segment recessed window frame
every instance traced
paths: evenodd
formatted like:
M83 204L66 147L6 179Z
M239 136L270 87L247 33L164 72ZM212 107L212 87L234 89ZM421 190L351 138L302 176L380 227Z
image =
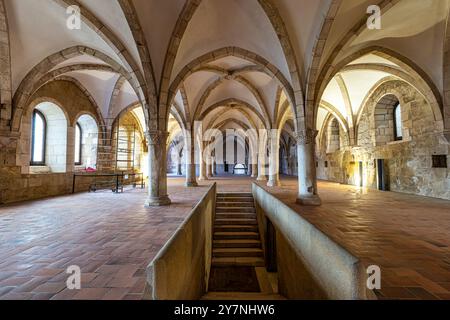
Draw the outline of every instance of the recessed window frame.
M46 162L46 156L47 134L47 122L46 118L42 112L36 109L33 111L32 118L32 123L31 156L31 160L30 165L33 166L45 166ZM36 117L40 117L41 118L43 123L42 146L42 161L36 161L34 158L36 139L36 134L35 130L36 122Z
M75 165L79 166L82 165L82 149L83 131L81 126L77 121L75 128L75 148L74 152L75 158ZM79 141L76 141L77 136L76 132L78 128L79 132ZM78 145L79 151L77 155L76 149L76 146ZM77 162L77 157L78 156L78 160Z
M448 168L448 164L447 155L432 155L432 168Z
M393 115L394 123L394 140L397 141L402 141L403 139L403 127L401 113L402 109L402 107L399 101L394 107ZM398 120L398 115L397 113L399 109L400 111L400 119L401 127L399 128L397 124L399 119Z

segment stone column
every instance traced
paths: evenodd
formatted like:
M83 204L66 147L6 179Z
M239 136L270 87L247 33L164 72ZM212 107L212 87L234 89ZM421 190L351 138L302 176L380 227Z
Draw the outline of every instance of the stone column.
M317 206L321 204L321 200L318 195L316 169L314 152L315 154L315 138L317 134L317 131L310 129L298 133L297 138L298 162L298 189L297 204Z
M266 181L267 179L266 175L266 171L265 164L266 166L265 158L265 154L261 154L261 152L258 156L258 174L257 181Z
M266 170L265 166L266 164L267 144L268 134L266 130L260 130L259 134L258 143L258 148L257 146L258 153L257 157L258 171L257 181L266 181L267 179L266 174Z
M255 162L254 164L251 164L252 170L252 172L251 177L253 178L257 178L258 176L258 166Z
M278 130L271 130L269 140L269 151L270 149L269 156L269 180L267 184L270 187L276 187L281 185L279 177L279 141Z
M11 63L10 40L8 35L9 31L6 15L6 10L4 1L0 1L0 42L0 73L1 77L0 82L0 130L5 132L10 131L13 113L12 106L12 82ZM5 149L3 145L1 149Z
M215 160L214 157L211 157L210 160L210 170L211 176L209 177L214 177L215 173L215 168L214 164Z
M67 128L67 143L66 164L66 171L67 173L71 173L75 171L75 127L69 126Z
M182 176L182 165L181 161L182 162L180 158L177 163L177 174L178 176Z
M212 157L208 156L206 158L206 165L205 163L206 169L206 175L208 179L211 178L212 178L212 171L211 158Z
M188 187L197 187L198 185L197 181L196 180L196 175L195 154L195 144L193 135L191 134L190 136L186 137L186 181L185 186Z
M167 194L167 174L166 170L167 162L167 145L168 132L152 130L146 133L148 144L149 177L148 198L146 201L146 206L152 207L153 206L160 206L169 205L171 202Z
M200 171L199 180L202 181L208 180L207 175L207 165L204 153L205 147L206 149L207 144L204 142L200 151L200 158L199 156L200 164Z

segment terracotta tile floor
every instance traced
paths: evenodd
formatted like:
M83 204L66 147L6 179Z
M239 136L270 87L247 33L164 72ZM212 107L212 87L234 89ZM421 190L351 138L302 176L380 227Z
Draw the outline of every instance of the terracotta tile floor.
M282 188L265 188L298 212L305 218L368 265L376 264L382 268L382 289L376 294L382 299L441 299L450 300L450 201L441 200L411 195L362 189L354 187L324 182L319 182L319 191L324 204L320 207L302 207L295 204L296 190L296 179L284 179Z
M0 299L143 299L146 266L175 231L195 204L207 190L205 182L200 188L186 189L181 187L183 179L169 179L169 194L174 203L170 208L143 208L145 192L138 190L117 195L107 192L61 197L24 203L0 208ZM406 299L450 299L450 201L446 201L393 193L367 192L353 187L321 182L319 186L324 205L317 208L305 208L294 204L296 185L296 179L283 179L284 187L269 189L335 240L368 264L378 264L382 269L382 289L379 293L380 297ZM218 178L218 191L247 192L251 190L250 179L234 178ZM65 284L67 277L65 270L69 265L79 265L82 271L82 291L68 291Z
M146 193L142 190L134 190L119 195L108 192L101 192L93 194L80 194L18 204L0 208L0 299L142 299L146 280L145 268L180 225L187 215L207 190L206 186L189 190L181 187L183 179L171 179L169 183L169 193L174 205L169 208L144 208ZM71 291L66 289L67 267L73 265L80 266L82 273L82 291Z

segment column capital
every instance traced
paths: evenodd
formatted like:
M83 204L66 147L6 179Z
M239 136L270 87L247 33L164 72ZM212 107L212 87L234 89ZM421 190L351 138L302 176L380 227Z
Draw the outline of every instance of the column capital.
M158 145L165 144L168 138L169 134L169 132L158 130L150 130L145 132L145 136L147 140L150 145Z
M313 144L319 132L319 131L311 129L305 129L307 130L302 130L297 133L295 137L298 145L306 145Z

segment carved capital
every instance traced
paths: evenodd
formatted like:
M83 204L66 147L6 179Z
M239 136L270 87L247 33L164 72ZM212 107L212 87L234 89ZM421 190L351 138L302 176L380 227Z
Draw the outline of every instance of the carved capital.
M161 145L165 145L169 135L169 133L167 132L156 130L150 130L145 133L145 135L149 145L157 145L155 146Z
M306 129L308 130L303 130L297 133L296 136L297 144L300 145L304 145L313 144L319 132L316 130L310 129Z

